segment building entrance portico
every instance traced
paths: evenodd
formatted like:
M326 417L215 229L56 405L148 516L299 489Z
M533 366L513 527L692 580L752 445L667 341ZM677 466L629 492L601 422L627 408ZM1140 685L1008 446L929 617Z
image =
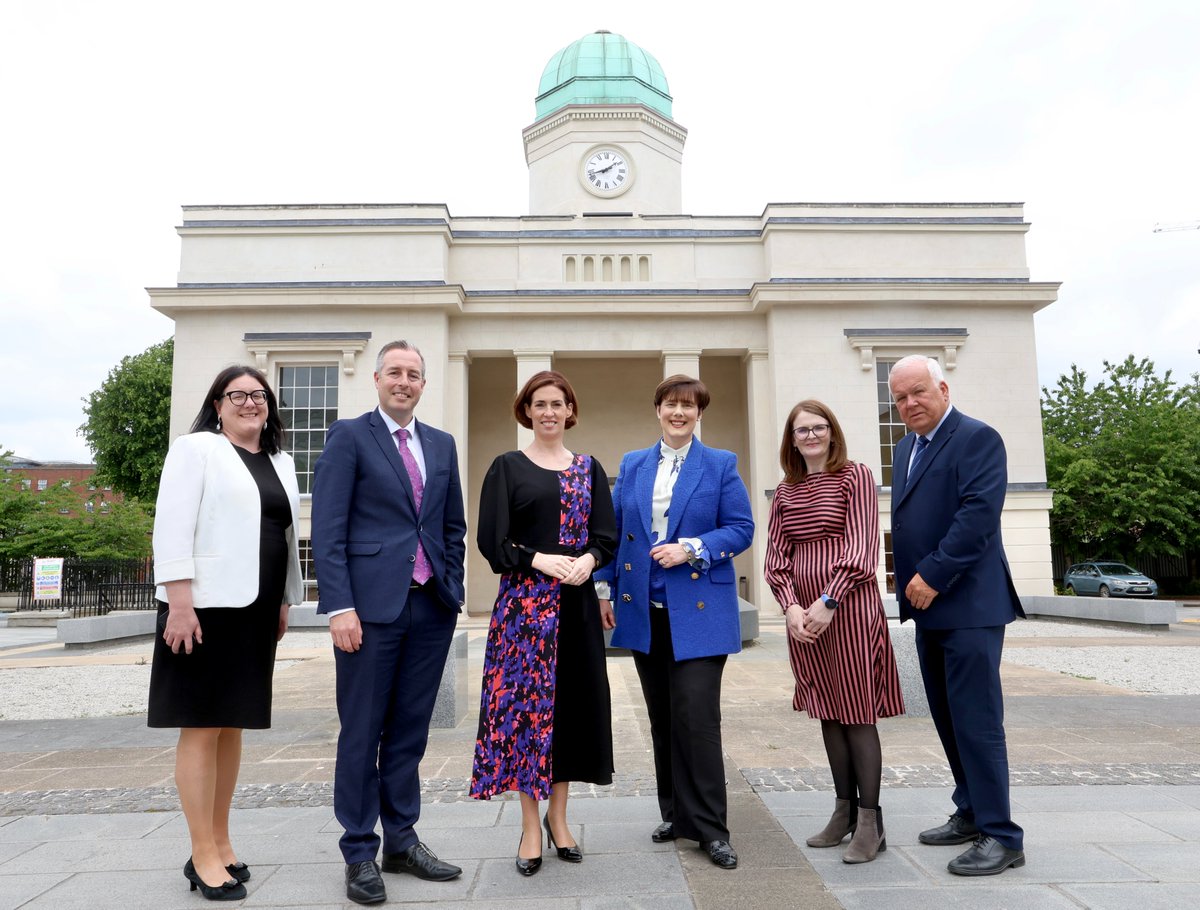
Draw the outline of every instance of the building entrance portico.
M596 456L610 478L615 483L622 456L628 451L649 447L661 435L653 404L654 389L668 374L683 373L702 379L710 389L712 403L703 416L699 432L705 443L735 452L747 477L748 432L744 357L735 354L701 355L695 352L594 353L517 351L509 355L469 355L467 413L464 477L469 525L478 508L477 496L488 467L497 454L526 446L532 434L514 422L512 400L527 378L540 370L555 369L567 376L580 403L579 423L566 434L567 448ZM470 540L468 548L468 607L471 613L490 611L496 584L495 577ZM753 555L750 551L738 558L737 574L747 580L741 591L746 597L754 587Z

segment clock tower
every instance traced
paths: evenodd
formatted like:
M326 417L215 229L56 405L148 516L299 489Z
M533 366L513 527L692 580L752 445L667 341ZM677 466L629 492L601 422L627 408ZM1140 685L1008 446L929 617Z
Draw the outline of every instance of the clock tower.
M537 120L522 132L530 181L530 215L552 215L594 213L682 214L681 162L687 131L671 119L672 101L664 73L655 58L622 36L599 30L572 43L554 55L543 72L536 101Z

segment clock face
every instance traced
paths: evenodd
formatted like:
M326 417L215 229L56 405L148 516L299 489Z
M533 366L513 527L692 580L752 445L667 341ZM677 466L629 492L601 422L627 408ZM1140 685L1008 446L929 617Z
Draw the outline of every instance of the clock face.
M595 192L604 195L614 195L626 188L631 172L630 165L623 154L613 149L603 148L595 151L584 162L584 174L586 186Z

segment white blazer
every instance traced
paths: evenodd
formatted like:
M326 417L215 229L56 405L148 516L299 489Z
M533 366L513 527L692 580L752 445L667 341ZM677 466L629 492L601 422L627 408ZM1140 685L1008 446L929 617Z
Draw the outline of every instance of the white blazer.
M257 485L231 443L224 435L202 431L179 437L170 448L164 464L157 501L153 538L154 568L158 599L166 601L165 582L190 579L195 608L232 608L249 606L258 596L261 513L261 501ZM292 524L285 534L290 548L283 601L296 605L304 599L298 548L299 494L293 458L283 451L270 458L289 500Z

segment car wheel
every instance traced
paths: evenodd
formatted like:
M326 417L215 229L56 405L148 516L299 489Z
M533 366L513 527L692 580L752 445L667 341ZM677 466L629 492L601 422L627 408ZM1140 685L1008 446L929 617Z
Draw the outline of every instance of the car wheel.
M1106 598L1110 596L1110 588L1106 585L1101 585L1099 589L1099 596Z
M1074 587L1071 585L1067 585L1064 593L1068 596L1077 596Z

